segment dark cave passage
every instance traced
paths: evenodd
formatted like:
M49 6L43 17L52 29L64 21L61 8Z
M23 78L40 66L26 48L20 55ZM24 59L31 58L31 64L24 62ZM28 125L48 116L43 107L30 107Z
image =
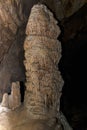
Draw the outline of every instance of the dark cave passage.
M81 32L75 39L69 40L68 43L63 43L62 46L62 57L59 65L60 69L61 72L65 83L64 84L62 92L61 103L61 109L67 118L67 119L74 130L87 130L87 90L86 92L87 82L86 77L87 73L86 69L87 65L87 60L87 42L86 35L87 37L87 32Z
M20 81L20 87L21 99L22 104L24 102L25 90L26 89L25 84L23 81Z

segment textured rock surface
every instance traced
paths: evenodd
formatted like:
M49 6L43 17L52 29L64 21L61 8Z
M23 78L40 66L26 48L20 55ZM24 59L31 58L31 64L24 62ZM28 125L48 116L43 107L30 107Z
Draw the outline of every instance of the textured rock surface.
M19 13L23 12L21 11L23 10L18 11L19 8L17 7L22 5L19 5L20 1L21 0L18 0L18 4L15 0L11 1L11 0L4 1L6 0L2 1L2 0L0 2L0 33L1 31L0 36L0 48L2 48L0 52L0 63L1 61L2 60L5 53L7 52L13 41L14 40L15 40L14 34L15 35L16 35L18 27L19 26L21 26L23 18L22 19L23 15ZM15 5L16 3L16 7ZM19 14L19 18L18 16Z
M20 27L23 26L24 20L25 22L22 12L22 4L21 0L15 1L17 0L10 1L12 0L1 0L0 3L0 102L1 100L2 94L5 92L10 92L10 88L12 80L13 81L20 81L24 80L23 62L23 39L24 35L23 31L24 29Z
M72 130L72 129L67 122L66 119L63 114L62 115L61 113L59 118L62 118L59 120L63 122L61 123L65 126L60 125L60 122L56 122L58 121L54 118L55 119L46 120L40 119L36 120L32 119L34 120L30 119L30 118L27 113L27 112L22 105L21 108L16 109L15 111L11 111L11 110L4 107L1 107L0 105L0 130L63 130L63 126L64 128L64 130ZM56 129L53 128L57 125Z
M21 36L21 32L19 28L21 28L22 23L22 19L18 18L19 17L23 15L19 15L21 11L21 2L23 1L18 0L0 0L0 97L2 97L2 94L5 92L10 92L10 88L12 80L13 81L20 80L24 80L24 74L23 67L21 70L21 65L23 66L22 62L23 58L22 59L23 53L21 53L21 51L23 52L22 44L17 44L20 43L21 43L19 37L22 37L24 33ZM85 1L83 0L59 0L40 0L45 2L47 6L51 9L59 20L64 19L62 18L68 17L70 16L85 4ZM87 6L85 6L85 10L83 9L77 12L77 15L74 15L68 19L68 18L61 24L64 28L64 32L63 41L67 43L67 41L73 38L77 35L78 32L82 32L82 30L87 30L86 21L87 21L86 14L87 10ZM22 119L24 117L26 118L24 113L20 118L21 113L19 111L21 110L18 110L18 113L16 110L15 115L13 111L12 111L11 115L6 113L0 113L0 130L6 129L4 130L10 130L10 125L12 130L13 130L14 124L15 124L16 128L14 128L15 130L18 129L20 130L21 124L23 129L28 129L30 124L25 123L25 125L18 122L22 122L21 118ZM24 3L24 11L26 10L28 16L29 14L29 12L28 12L34 3L38 2L38 0L25 0ZM19 26L17 23L17 30L16 27L16 23L15 25L17 18L20 22L21 21ZM8 98L7 93L4 97L4 104L7 99ZM78 44L81 39L79 35L78 35L77 39L78 39L79 36L79 41L77 40L77 44L75 43L76 45ZM33 127L33 129L40 126L36 125L34 126L35 121L32 125ZM84 40L84 35L82 35L81 36ZM87 36L86 37L87 32L85 35L85 40ZM2 17L3 15L7 17ZM13 21L11 20L10 20L12 17ZM72 48L73 48L71 45L69 46ZM5 112L5 108L2 108L4 110ZM5 22L4 19L7 19ZM16 125L20 124L17 127ZM6 112L8 111L10 110L6 110ZM9 27L6 26L9 25ZM29 9L26 8L28 7ZM82 44L83 46L83 41ZM6 107L8 104L7 102L7 104ZM9 117L9 122L8 120ZM78 15L79 13L79 17ZM9 18L8 17L9 14ZM19 33L20 31L20 35ZM3 122L4 120L4 124Z
M18 109L15 111L10 111L10 110L3 107L1 108L0 106L0 130L54 130L54 127L50 127L49 122L46 120L33 120L28 117L26 112L25 112L23 108L20 108L20 110ZM60 128L56 129L59 130L63 130Z
M29 112L29 113L32 117L33 118L47 118L56 117L59 111L60 103L61 89L62 91L63 82L62 78L58 69L58 64L61 57L61 44L57 39L60 33L60 30L58 26L57 25L57 21L53 18L53 14L43 5L36 5L32 8L31 12L26 29L26 32L27 36L24 45L25 54L25 58L26 76L26 86L25 101L25 105L27 108Z
M11 88L11 93L9 96L7 93L3 94L3 98L1 104L2 107L6 107L13 110L21 105L21 100L20 89L20 85L18 81L17 82L13 82Z
M11 95L9 95L9 107L10 109L14 109L20 106L21 104L21 99L20 90L20 86L19 82L13 82L11 88Z
M10 90L11 82L18 81L24 81L25 79L24 70L25 72L24 67L22 62L23 60L23 41L25 30L24 32L25 28L23 26L24 21L25 21L23 16L22 9L23 8L23 12L27 15L25 16L28 17L30 13L31 8L34 4L38 2L45 3L49 9L51 9L57 19L62 20L63 18L71 16L73 14L81 8L87 1L87 0L64 0L28 0L17 0L1 0L0 3L0 100L1 102L1 98L4 92L10 92ZM67 24L67 20L64 22L62 22L61 26L64 26L64 35L63 39L67 41L67 39L74 37L74 34L72 33L76 33L83 28L85 28L84 25L87 23L84 24L83 18L81 19L81 15L79 20L76 15L75 20L76 18L78 19L74 21L69 19L71 22L72 23ZM85 16L83 15L82 15L82 17ZM75 25L74 27L72 26ZM23 7L21 6L23 5ZM86 12L85 10L84 12ZM79 23L81 24L78 24Z
M9 108L9 97L7 93L4 93L3 96L1 104L2 108L3 107Z
M61 91L63 83L63 81L58 70L58 64L61 57L61 46L59 41L57 41L57 38L60 33L60 31L57 25L57 23L53 17L53 16L45 6L41 5L34 6L36 7L36 11L35 12L39 13L40 10L40 14L38 18L42 16L39 22L41 21L40 25L38 24L37 23L38 27L41 27L42 27L43 24L43 31L40 36L40 31L42 31L40 28L38 33L35 32L37 32L37 28L33 28L33 24L32 23L32 28L29 32L29 28L26 29L28 29L27 34L30 35L26 38L24 46L25 50L25 59L26 57L25 64L26 68L27 72L26 71L27 79L27 89L25 99L25 107L22 106L17 109L13 111L4 107L0 107L0 129L3 130L38 130L36 129L42 130L46 129L47 130L62 130L62 126L60 125L59 118L57 115L57 113L60 117L59 111L60 101ZM11 96L17 94L19 95L18 91L14 91L14 89L13 89L11 95ZM34 108L33 111L28 112L30 109L29 106L33 108L32 106L36 106L36 112ZM30 86L29 81L32 81L34 86ZM14 84L12 85L13 87L12 88L15 88L15 85L19 86L18 84ZM6 99L7 94L4 99L5 99L3 102L7 100ZM32 75L29 75L29 72L32 72ZM33 112L35 112L35 116L34 117ZM50 29L50 24L53 24L52 25L51 27ZM49 24L46 24L49 20ZM33 99L35 100L30 100L29 98ZM38 21L37 18L36 16L36 21ZM31 117L31 112L33 116ZM29 27L29 24L26 26ZM54 88L55 89L57 90L55 92ZM62 115L60 118L61 118L62 121ZM37 118L35 119L37 120L33 119L32 118ZM39 110L38 112L38 108L40 108ZM32 54L33 55L28 55L30 54ZM57 27L56 28L56 29L53 28ZM41 110L44 109L44 111ZM48 17L43 17L46 16ZM44 119L45 116L45 121ZM38 9L39 6L39 10Z

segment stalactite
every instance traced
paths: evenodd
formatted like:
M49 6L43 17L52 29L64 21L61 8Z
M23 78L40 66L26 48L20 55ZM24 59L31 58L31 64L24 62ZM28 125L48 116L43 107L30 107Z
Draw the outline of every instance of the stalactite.
M31 12L26 29L26 35L27 35L26 39L24 43L25 56L25 60L24 62L26 70L26 86L25 101L25 105L27 108L27 109L32 117L33 118L46 118L55 117L59 111L60 105L61 89L62 91L63 81L61 75L58 69L58 64L61 57L61 44L57 39L60 33L60 30L56 20L54 18L52 13L48 10L46 6L42 5L36 5L32 8Z

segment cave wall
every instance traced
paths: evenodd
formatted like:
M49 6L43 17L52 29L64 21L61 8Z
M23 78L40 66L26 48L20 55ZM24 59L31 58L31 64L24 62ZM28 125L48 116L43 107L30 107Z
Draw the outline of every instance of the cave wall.
M24 74L23 57L23 40L25 35L24 32L24 25L25 21L26 21L24 16L22 12L22 4L20 0L16 2L17 1L11 1L7 0L9 1L0 1L0 96L1 94L0 101L2 96L2 95L5 91L6 92L10 93L11 82L14 81L23 81L25 78Z
M86 79L87 69L86 71L87 62L86 64L87 48L87 9L87 4L86 4L77 12L73 15L67 19L61 22L64 32L61 37L60 39L62 39L62 59L61 59L59 67L61 72L62 72L63 80L64 78L65 83L63 87L61 101L61 109L66 116L69 122L73 128L77 130L82 129L87 129L87 105L86 98L87 100L86 88L87 84ZM65 23L62 23L63 22Z

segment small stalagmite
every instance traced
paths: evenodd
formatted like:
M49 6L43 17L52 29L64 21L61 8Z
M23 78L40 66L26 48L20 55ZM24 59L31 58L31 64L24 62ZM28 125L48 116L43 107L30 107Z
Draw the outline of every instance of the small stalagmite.
M57 39L60 33L60 29L58 25L57 26L57 21L54 19L53 14L49 11L45 5L39 4L41 5L34 5L31 11L31 12L26 29L26 34L27 36L24 43L25 56L25 60L24 62L26 70L26 86L25 101L25 105L30 115L33 119L38 119L38 118L42 119L53 118L51 117L56 117L59 111L60 105L60 100L61 92L63 84L63 80L60 73L58 69L58 64L61 57L61 44Z
M21 98L20 89L20 85L18 81L16 82L12 82L11 90L11 94L9 96L8 93L4 93L3 96L3 98L1 104L2 107L6 107L13 110L20 106L21 104Z
M12 82L11 91L11 95L9 95L9 108L14 110L16 108L20 106L21 104L21 100L20 89L20 85L18 81L16 82Z
M9 96L6 92L5 94L4 92L3 97L1 104L2 107L6 107L9 108Z

